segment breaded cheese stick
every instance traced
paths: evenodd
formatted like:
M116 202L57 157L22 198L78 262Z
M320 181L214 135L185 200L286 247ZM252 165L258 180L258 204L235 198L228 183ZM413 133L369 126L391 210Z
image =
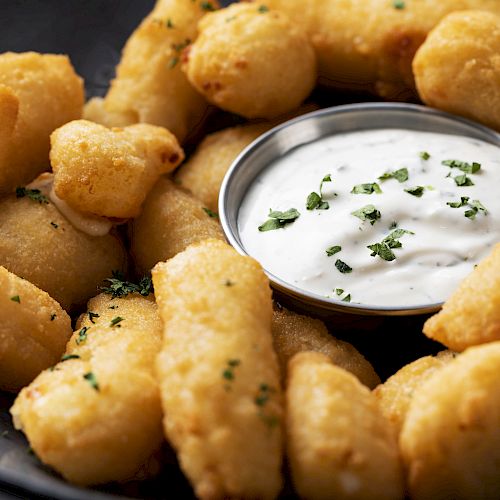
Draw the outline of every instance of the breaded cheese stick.
M191 86L181 70L181 63L182 52L197 36L197 23L207 11L218 8L217 0L207 2L199 0L158 0L153 10L133 33L124 47L121 60L116 70L116 78L112 81L108 93L103 101L90 101L85 114L86 119L100 121L105 116L104 124L108 126L122 126L137 123L148 123L165 127L169 130L182 142L188 133L202 120L207 108L205 101Z
M416 500L448 500L497 499L500 489L500 341L470 348L437 372L416 390L400 435L400 448L408 473L409 496Z
M44 371L27 387L21 391L11 410L16 428L25 433L33 450L42 461L56 470L68 481L82 486L132 479L145 465L162 443L161 409L158 385L153 373L154 359L160 347L161 326L154 300L134 294L121 298L100 295L89 301L87 318L80 322L80 327L71 338L61 362L51 371Z
M52 131L67 122L81 117L84 98L83 81L75 72L67 56L57 55L46 55L30 52L17 54L8 52L0 55L0 192L8 192L31 181L40 173L48 169L49 137Z
M197 496L202 499L229 498L275 498L281 489L282 437L281 433L282 403L278 364L272 346L271 328L272 304L268 280L259 264L251 258L241 256L227 244L211 239L191 246L167 262L158 264L152 272L159 310L164 326L164 341L162 350L157 359L157 374L160 382L165 433L177 452L181 467L191 482Z
M0 266L0 390L16 392L28 384L43 370L53 365L59 360L65 349L66 344L71 335L71 319L61 306L46 293L27 281L9 272L5 268Z
M441 311L427 320L423 330L427 336L443 344L452 350L461 351L471 346L493 341L500 340L500 244L497 244L489 255L475 267L473 271L463 280L457 289L445 303Z
M130 225L130 231L131 251L138 273L142 275L149 274L154 265L161 261L165 261L183 250L191 244L209 238L225 239L216 213L212 212L199 201L169 180L161 177L145 201L141 214Z
M310 351L323 353L336 365L350 372L358 378L363 384L372 389L380 383L380 379L371 365L352 344L340 340L330 335L325 325L322 321L305 316L297 314L284 308L274 309L272 326L273 342L281 367L282 379L286 379L287 364L292 357L299 352Z
M349 499L366 500L399 499L403 497L403 478L395 436L391 425L380 412L375 398L367 388L360 383L355 376L332 363L325 354L304 352L295 355L289 363L286 396L286 423L288 458L291 467L292 481L301 498L316 499Z

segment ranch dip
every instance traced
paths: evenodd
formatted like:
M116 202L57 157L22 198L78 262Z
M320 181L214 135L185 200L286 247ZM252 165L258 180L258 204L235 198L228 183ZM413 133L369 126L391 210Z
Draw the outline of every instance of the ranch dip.
M460 136L396 129L376 129L335 135L298 147L269 165L251 185L243 200L238 216L239 231L245 250L260 262L268 272L301 289L327 298L366 305L403 307L437 303L447 299L460 282L500 239L500 148L477 139Z

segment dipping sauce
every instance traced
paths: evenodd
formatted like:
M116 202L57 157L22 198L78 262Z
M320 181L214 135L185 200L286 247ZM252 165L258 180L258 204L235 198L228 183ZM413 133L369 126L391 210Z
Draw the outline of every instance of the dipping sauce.
M268 166L253 182L244 198L238 214L239 231L245 250L260 262L268 272L303 290L336 300L376 306L415 306L442 302L447 299L460 282L500 239L500 148L481 140L460 136L399 129L376 129L335 135L298 147Z

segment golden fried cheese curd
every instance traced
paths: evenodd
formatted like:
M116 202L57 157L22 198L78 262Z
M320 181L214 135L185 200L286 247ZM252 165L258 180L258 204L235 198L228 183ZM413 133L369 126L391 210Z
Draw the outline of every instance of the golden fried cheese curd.
M413 68L418 92L421 98L427 105L476 120L500 131L500 15L478 11L465 11L451 14L443 19L431 33L418 51L413 62Z
M398 434L401 429L414 394L415 390L419 387L438 370L447 365L456 355L450 351L443 351L435 356L426 356L418 359L406 365L389 378L382 384L375 388L373 392L378 400L380 408L388 420L392 422Z
M458 288L444 304L441 311L427 320L423 329L424 333L429 337L456 351L461 351L471 346L493 341L500 340L500 244L496 244L490 255L477 265L474 269L461 283Z
M281 489L282 435L281 431L282 405L278 363L273 349L271 332L272 302L268 279L259 264L251 258L239 255L232 247L218 240L211 239L192 245L165 263L160 263L153 269L153 279L158 306L164 326L164 344L157 360L157 373L160 383L166 435L178 454L181 468L192 483L196 496L202 499L229 498L275 498Z
M28 384L43 370L55 364L64 352L66 344L71 335L71 319L58 303L46 293L27 281L7 271L4 267L0 266L0 390L16 392Z
M500 488L500 341L485 345L471 347L436 373L416 390L400 435L400 447L408 473L409 494L413 500L428 499L444 500L497 499Z
M336 365L352 373L365 385L371 389L379 384L380 380L373 367L352 344L338 339L330 335L325 325L322 321L298 314L281 307L275 309L273 315L272 330L274 347L280 363L283 379L286 379L287 362L297 353L306 351L319 352L324 354Z
M41 172L48 169L49 137L52 131L67 122L81 117L84 98L83 81L75 72L68 57L60 55L44 55L33 52L21 53L8 53L0 54L0 192L8 192L32 180Z
M22 198L10 195L0 199L0 264L13 273L28 280L46 292L66 309L83 304L96 293L98 287L104 279L110 277L113 270L125 270L127 257L124 247L118 237L112 234L97 237L91 236L76 229L70 223L47 198L33 190L18 191Z
M218 7L218 2L214 0L207 2L199 0L158 0L153 10L142 22L128 40L123 50L121 60L116 70L116 75L103 102L92 102L88 105L86 118L101 121L102 116L106 116L104 123L109 126L121 126L137 123L149 123L167 128L181 141L200 123L207 109L206 101L194 90L181 70L180 62L183 49L197 37L197 23L207 11Z
M184 159L184 154L174 135L164 128L146 124L138 124L125 127L109 129L99 124L84 120L71 122L56 130L51 136L50 160L54 174L54 189L57 196L75 210L100 216L114 218L129 218L137 216L144 200L160 175L171 172Z
M205 16L199 23L200 35L189 49L183 68L191 84L212 103L225 110L250 118L272 118L298 107L312 90L316 82L316 64L314 51L306 35L302 31L299 23L292 23L284 13L269 10L266 6L238 3Z
M158 386L154 374L154 360L161 343L161 325L154 300L134 294L119 299L101 295L89 301L87 317L71 338L61 362L51 371L44 371L20 393L11 410L16 428L25 433L33 450L42 461L56 470L67 480L78 485L91 485L115 481L125 481L135 476L160 446L163 439L161 425L162 414Z
M294 356L289 363L286 396L286 423L288 458L291 469L292 480L296 490L301 498L316 499L346 499L367 500L399 499L403 497L403 476L395 437L391 425L380 412L375 397L354 375L333 364L324 353L302 352Z
M267 0L265 5L283 11L306 30L315 49L318 60L320 77L326 82L340 88L368 90L388 99L402 99L415 98L415 87L411 65L416 51L439 21L451 12L466 9L485 10L500 14L500 2L492 0L408 0L397 2L390 0L298 0Z
M191 244L209 238L217 238L224 241L224 235L218 220L217 214L204 207L202 203L176 185L170 179L161 178L150 193L144 204L141 214L130 224L130 238L131 252L137 271L139 275L149 274L154 265L161 261L165 261L182 251Z

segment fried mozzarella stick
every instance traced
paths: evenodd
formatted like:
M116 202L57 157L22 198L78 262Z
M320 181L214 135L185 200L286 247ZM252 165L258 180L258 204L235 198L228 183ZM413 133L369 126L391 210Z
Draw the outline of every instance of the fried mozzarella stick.
M152 272L160 314L164 325L164 339L163 348L157 359L157 374L160 382L165 433L177 452L182 470L190 480L198 497L204 499L233 498L275 498L281 489L282 435L281 431L282 407L278 363L272 347L271 324L272 311L271 292L268 281L261 267L252 258L240 256L231 246L217 240L206 240L190 247L167 262L158 264Z
M90 485L131 479L143 471L152 455L162 444L161 407L158 386L153 372L154 360L160 346L161 328L156 306L153 299L134 294L121 298L113 298L107 295L100 295L90 300L87 313L69 342L65 354L53 370L44 371L27 387L21 391L11 410L16 428L25 433L33 450L42 461L56 470L68 481L81 485Z

